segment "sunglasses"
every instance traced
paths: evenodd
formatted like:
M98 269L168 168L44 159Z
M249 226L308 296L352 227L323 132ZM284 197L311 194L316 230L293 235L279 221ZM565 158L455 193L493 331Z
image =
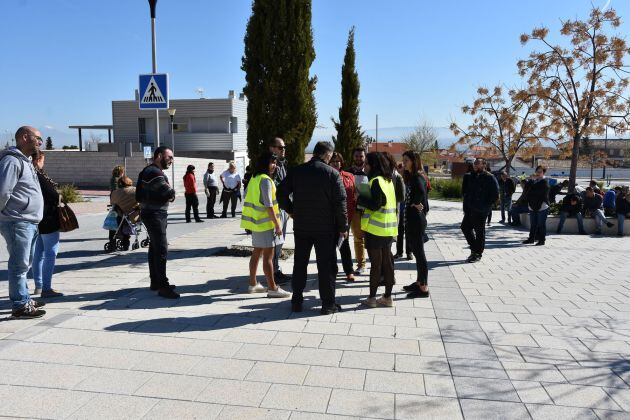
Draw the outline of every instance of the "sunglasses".
M286 148L286 146L273 146L273 147L281 150L285 150Z

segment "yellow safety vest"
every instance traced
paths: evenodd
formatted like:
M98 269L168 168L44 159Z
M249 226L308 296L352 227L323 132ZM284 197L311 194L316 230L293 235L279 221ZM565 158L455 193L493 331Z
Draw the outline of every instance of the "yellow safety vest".
M361 220L361 229L376 236L389 237L393 237L397 236L398 232L397 209L394 185L392 181L387 181L382 175L369 180L370 189L374 180L379 180L379 185L383 192L386 198L386 202L384 206L375 211L366 208Z
M267 211L268 207L263 206L260 198L260 184L263 179L267 179L271 182L272 188L272 196L274 213L278 216L279 212L278 204L276 200L276 187L272 179L267 174L261 174L251 178L247 187L247 191L242 210L241 228L255 232L261 232L274 229L274 224Z

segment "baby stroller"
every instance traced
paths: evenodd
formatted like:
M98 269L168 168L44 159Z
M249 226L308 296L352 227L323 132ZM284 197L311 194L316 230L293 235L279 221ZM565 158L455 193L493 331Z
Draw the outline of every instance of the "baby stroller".
M135 239L130 249L135 250L141 247L145 248L149 246L149 239L147 235L144 240L139 240L140 234L143 230L143 225L140 216L140 211L137 207L125 215L117 205L113 206L113 210L117 213L121 220L116 229L115 232L113 241L108 241L104 246L104 250L109 253L115 251L124 251L129 249L129 237L133 235Z

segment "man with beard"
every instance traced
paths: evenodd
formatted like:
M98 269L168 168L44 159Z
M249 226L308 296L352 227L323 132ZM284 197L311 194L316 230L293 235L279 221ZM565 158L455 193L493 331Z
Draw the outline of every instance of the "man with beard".
M497 180L493 175L485 170L485 160L482 158L477 158L474 162L472 171L464 175L462 187L464 217L461 224L461 229L470 247L471 253L466 262L473 263L480 260L485 246L485 221L492 206L499 196L499 189Z
M359 275L363 274L365 267L365 256L364 233L361 228L361 221L365 208L361 206L356 206L351 223L351 228L354 240L354 245L355 255L357 262L357 268L354 274ZM358 147L353 150L353 165L346 171L354 175L355 185L364 184L368 184L368 177L365 171L366 150L362 147Z
M144 168L139 175L136 188L136 199L141 205L141 218L147 230L150 241L148 255L148 259L150 274L150 289L158 292L159 296L171 299L177 299L180 295L173 290L176 286L170 285L166 273L166 266L168 250L168 242L166 234L168 210L169 203L175 200L175 190L170 186L167 176L163 171L169 168L174 159L172 150L168 147L162 146L155 150L152 164Z
M286 148L284 140L280 137L276 137L270 142L269 151L277 156L276 169L273 180L277 188L282 181L287 177L287 162L285 158ZM279 265L279 260L281 256L284 241L278 241L281 243L277 245L276 244L273 258L274 278L277 284L284 284L291 281L291 277L283 273ZM280 222L283 234L283 239L286 239L288 217L287 212L280 208Z
M210 162L208 165L207 171L204 175L203 179L205 192L207 198L206 209L206 214L208 219L215 218L214 209L218 192L218 183L217 178L215 173L214 175L214 163Z

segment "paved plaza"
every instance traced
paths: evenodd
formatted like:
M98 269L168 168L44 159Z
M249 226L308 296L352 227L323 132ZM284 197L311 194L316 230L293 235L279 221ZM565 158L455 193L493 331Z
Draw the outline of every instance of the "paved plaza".
M340 314L319 316L314 258L303 313L291 313L289 301L246 294L248 258L216 255L222 248L245 240L236 219L217 220L172 240L168 274L183 297L175 301L161 299L148 290L146 249L112 256L56 275L53 283L68 296L48 303L46 317L38 320L10 320L6 280L0 286L2 320L0 324L0 416L46 418L183 418L300 419L365 417L374 418L483 419L630 419L630 304L630 242L629 238L567 235L550 235L544 248L520 244L527 234L495 223L489 228L485 256L477 265L463 262L469 253L459 227L461 203L433 202L429 216L430 299L405 300L400 287L416 278L414 262L396 262L395 308L364 309L358 305L368 292L367 275L354 285L338 280L338 300L345 310ZM291 273L292 259L281 262L285 272Z

